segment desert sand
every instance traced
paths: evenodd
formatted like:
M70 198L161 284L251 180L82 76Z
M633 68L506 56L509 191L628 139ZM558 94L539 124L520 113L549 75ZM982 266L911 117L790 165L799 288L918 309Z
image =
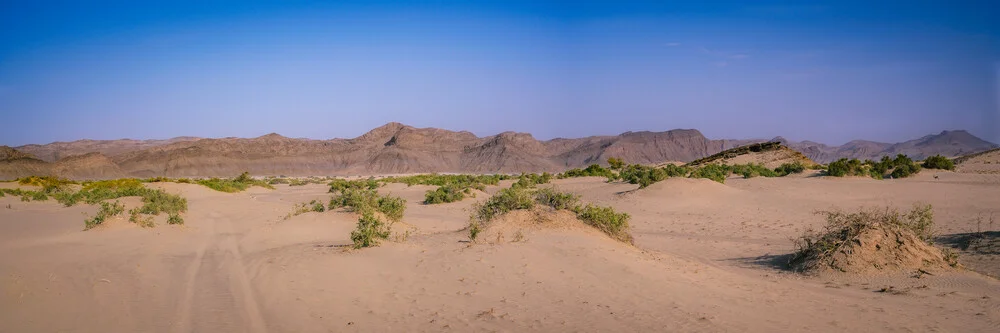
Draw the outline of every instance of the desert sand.
M216 192L198 185L167 183L149 184L188 198L187 224L139 228L121 217L86 232L82 220L98 210L92 206L63 207L55 202L22 202L12 195L0 199L0 332L272 332L471 331L550 332L558 331L673 332L995 332L1000 325L1000 264L997 254L959 253L965 268L858 275L846 274L802 275L782 267L794 249L791 239L824 223L817 210L891 206L906 209L917 202L933 204L939 248L953 246L947 241L976 230L976 217L1000 214L1000 176L927 170L914 177L898 180L817 177L815 172L780 178L731 178L724 184L702 179L669 179L646 188L594 178L554 180L550 186L581 195L584 202L608 205L632 215L634 246L618 242L588 227L563 221L554 226L518 229L523 237L499 237L468 243L469 206L487 195L448 204L426 205L420 203L430 186L385 185L378 191L401 196L409 202L401 225L412 232L375 248L353 250L348 246L358 215L340 210L307 213L284 219L296 203L329 199L326 185L278 186L276 190L255 188L236 194Z

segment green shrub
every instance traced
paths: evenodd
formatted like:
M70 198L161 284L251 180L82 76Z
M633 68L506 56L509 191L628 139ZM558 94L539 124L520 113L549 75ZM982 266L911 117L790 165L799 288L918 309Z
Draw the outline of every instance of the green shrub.
M593 206L588 204L588 205L574 209L579 219L588 224L600 230L617 240L628 243L632 243L632 237L629 231L630 230L629 221L631 217L626 213L618 213L610 207Z
M738 164L732 165L728 167L731 173L738 174L742 176L746 179L755 177L759 176L768 177L776 177L780 176L779 173L767 168L761 164L750 163L748 164Z
M549 183L552 177L552 175L546 172L542 174L521 174L518 179L518 181L513 184L512 183L512 187L529 188L534 188L536 185Z
M346 189L352 189L357 190L362 189L373 190L377 189L381 184L373 178L369 178L365 180L347 180L338 178L331 180L328 184L330 187L329 193L336 193Z
M326 210L324 204L321 202L317 200L313 200L310 202L311 206L311 210L314 212L323 212Z
M936 155L927 158L923 163L923 168L933 169L954 170L955 166L952 160L940 155Z
M475 204L473 207L470 226L470 238L475 239L473 235L473 229L478 232L483 226L494 218L514 210L523 209L529 209L534 207L535 201L532 194L527 188L519 187L513 187L501 190L484 202Z
M382 180L387 183L403 183L409 186L416 185L429 185L436 186L455 185L461 188L473 188L481 190L485 190L485 185L497 185L499 181L514 178L508 175L467 175L463 174L453 175L429 174L418 175L402 177L387 177Z
M451 184L447 185L441 186L434 190L426 191L424 203L429 204L448 203L462 200L465 196L465 192L469 192L469 189L461 190L458 185Z
M621 159L615 158L611 157L613 158L608 158L608 160L607 161L611 170L621 170L625 165L624 161Z
M534 194L536 203L556 209L571 209L577 205L579 201L579 197L569 193L562 193L550 188L538 189Z
M780 176L784 176L792 174L796 174L804 172L806 168L805 165L798 161L791 163L784 163L774 170Z
M309 212L323 212L327 210L323 203L319 200L312 200L307 203L300 203L295 205L292 212L286 215L284 219L288 219L294 216L300 215Z
M390 220L396 222L401 220L406 207L405 205L406 201L399 197L387 196L383 196L378 198L376 209L378 211L385 215Z
M564 172L557 177L561 179L565 178L582 177L594 177L615 178L616 176L612 170L603 167L597 164L590 164L587 168L583 169L575 168L577 169L571 169Z
M331 198L330 205L330 209L341 207L346 207L352 211L363 214L376 211L380 212L393 221L400 221L405 210L405 200L399 197L387 196L379 196L376 190L351 188L344 188L340 194Z
M640 188L645 188L652 184L663 180L670 177L685 177L690 171L688 168L669 164L661 168L657 168L653 167L636 164L632 164L624 167L619 174L619 178L628 183L640 185Z
M100 202L100 208L94 217L85 220L85 230L88 230L104 223L108 218L124 213L124 206L117 201L112 203L106 202Z
M138 225L144 228L150 228L155 227L155 223L152 216L146 215L141 213L139 209L135 208L128 211L130 216L129 221Z
M251 177L248 172L244 172L240 175L231 179L226 179L214 178L199 180L197 183L217 191L229 193L241 192L252 186L257 186L269 189L275 189L268 182L261 180L257 180Z
M830 176L842 177L845 176L866 176L878 179L883 179L887 174L894 178L902 178L907 177L920 171L920 166L915 163L908 156L899 153L894 160L885 155L877 162L870 160L860 161L856 159L849 159L843 158L828 165L826 174Z
M920 166L911 159L905 155L899 154L893 161L894 170L892 171L891 176L894 178L904 178L917 173L921 170Z
M708 164L695 169L691 173L689 177L692 178L704 178L713 180L721 183L725 183L725 180L731 172L728 166L716 164Z
M159 176L157 177L153 177L140 180L141 182L146 183L168 182L169 182L173 181L172 180L166 177Z
M391 230L391 226L380 220L373 214L369 212L361 215L358 222L355 230L351 232L351 239L356 249L368 247L378 246L382 240L386 240L390 236Z
M183 219L179 214L175 213L172 213L168 215L167 223L173 225L177 225L184 224L184 220Z

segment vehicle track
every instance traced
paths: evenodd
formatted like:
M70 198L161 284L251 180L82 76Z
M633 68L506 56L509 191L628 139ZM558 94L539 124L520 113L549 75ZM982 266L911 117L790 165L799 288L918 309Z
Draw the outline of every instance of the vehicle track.
M177 312L177 318L172 332L217 332L228 331L251 332L266 332L264 321L243 262L243 257L238 244L238 234L234 233L232 222L221 213L213 212L204 220L204 229L209 233L198 247L185 275L184 290Z

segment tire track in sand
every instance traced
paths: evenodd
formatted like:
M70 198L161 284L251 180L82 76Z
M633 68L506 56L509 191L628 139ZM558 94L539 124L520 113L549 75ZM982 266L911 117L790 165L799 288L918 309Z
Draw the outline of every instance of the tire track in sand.
M243 263L243 259L231 221L217 212L212 212L205 221L205 228L211 232L197 249L195 256L187 270L182 298L178 308L177 319L173 331L177 333L227 331L256 332L266 332L265 324Z

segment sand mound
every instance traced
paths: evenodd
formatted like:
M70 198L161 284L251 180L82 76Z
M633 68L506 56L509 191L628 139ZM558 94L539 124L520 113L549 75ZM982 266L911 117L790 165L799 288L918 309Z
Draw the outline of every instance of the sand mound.
M993 174L1000 173L1000 148L991 150L975 154L963 156L956 159L954 161L956 165L956 172L965 173L980 173Z
M545 208L537 208L529 210L516 210L495 218L483 229L479 233L476 239L476 243L497 244L524 241L526 237L535 232L545 230L571 230L588 233L601 237L607 237L598 231L584 224L571 212L563 210L553 210Z
M644 189L634 192L638 197L664 198L687 197L702 197L721 196L739 193L739 190L711 180L702 178L691 178L673 177L653 184Z
M945 256L942 251L926 243L911 230L895 225L879 223L867 225L848 225L838 229L828 229L826 234L801 242L802 250L794 255L790 263L791 268L798 271L810 273L820 273L829 271L859 274L867 274L883 272L911 271L921 269L947 269L958 262Z
M709 164L722 164L726 165L755 163L756 164L761 164L768 168L775 168L781 166L782 164L799 162L808 167L817 164L800 152L787 147L778 142L767 142L748 145L726 150L702 159L696 160L688 164L690 166L697 166Z

